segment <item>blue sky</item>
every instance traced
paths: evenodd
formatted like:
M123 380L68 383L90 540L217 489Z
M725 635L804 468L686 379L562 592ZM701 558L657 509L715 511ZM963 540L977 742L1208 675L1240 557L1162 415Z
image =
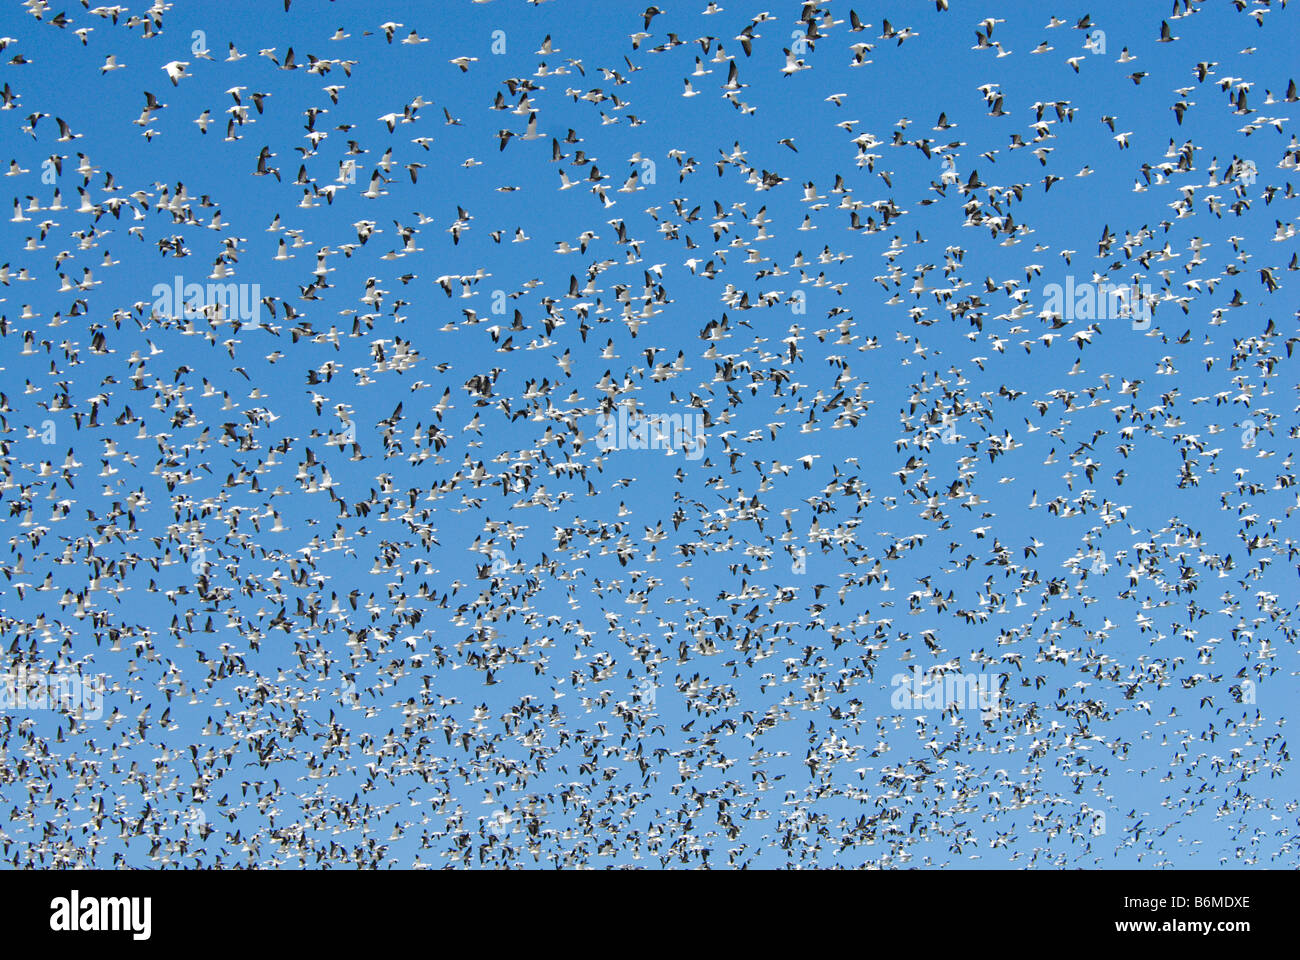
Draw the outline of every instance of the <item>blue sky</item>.
M642 10L622 3L295 3L173 6L156 36L77 8L63 29L11 2L0 11L4 79L21 98L0 116L26 220L0 224L11 279L5 288L6 648L108 677L104 719L72 734L60 714L9 715L5 746L16 759L35 736L46 746L0 784L10 861L52 864L76 847L95 865L939 866L1232 866L1294 862L1296 778L1284 745L1294 688L1293 442L1294 234L1289 73L1294 10L1200 2L1184 17L1126 4L1017 7L992 26L993 49L971 49L988 9L965 3L856 6L869 28L850 34L848 3L822 3L838 22L783 75L802 4L776 4L746 57L736 37L760 10L673 2L633 50ZM594 445L605 372L651 413L710 412L705 459ZM277 307L270 329L149 321L157 283L207 282L217 259ZM895 709L891 677L957 658L962 672L1009 674L1004 713ZM1042 318L1047 284L1091 281L1095 272L1169 291L1145 332L1120 319ZM903 212L879 232L851 231L837 174L866 218L890 202ZM736 61L746 113L721 95L728 69L694 39L708 36ZM78 214L81 153L92 166L88 202L124 201L119 216ZM917 444L929 411L952 411L957 442ZM579 149L608 177L604 202L580 180ZM641 309L649 275L655 312L632 330L617 291ZM326 442L344 404L360 451ZM440 456L411 461L431 423L447 433ZM761 191L730 157L739 143L746 166L784 179ZM959 282L949 301L980 296L964 317L927 291ZM58 601L98 577L85 617ZM478 407L463 384L492 375L494 399ZM842 391L862 402L853 425L828 404ZM377 198L362 195L388 149L393 163ZM1256 164L1254 184L1223 182L1236 159ZM194 222L158 204L182 185ZM195 536L211 566L201 582L190 567ZM726 285L773 302L742 311ZM50 154L65 156L54 185L40 179ZM1130 584L1135 557L1153 552L1159 561ZM309 290L322 247L329 287ZM142 128L146 91L166 105ZM701 333L727 315L727 332L711 346ZM480 580L496 549L511 569ZM1191 142L1192 169L1164 171ZM652 380L681 351L684 372ZM546 333L547 297L565 322ZM939 191L948 155L960 181ZM385 127L420 97L414 121ZM248 114L225 140L232 105ZM1230 102L1247 82L1250 115ZM175 86L161 68L189 63ZM337 180L352 155L357 183Z

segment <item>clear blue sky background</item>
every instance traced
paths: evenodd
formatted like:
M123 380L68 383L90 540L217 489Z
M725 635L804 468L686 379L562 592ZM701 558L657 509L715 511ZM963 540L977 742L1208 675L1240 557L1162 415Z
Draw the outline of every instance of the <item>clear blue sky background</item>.
M845 22L803 56L814 68L783 77L800 3L773 3L750 57L733 38L759 10L725 0L723 13L703 16L704 0L670 0L637 51L628 37L642 28L636 3L294 3L175 4L160 35L147 39L74 6L68 29L37 22L13 1L0 8L0 34L16 39L2 60L21 52L31 62L0 67L21 100L0 116L7 156L28 172L6 180L10 194L49 203L40 162L57 151L65 160L57 184L68 210L0 224L3 260L34 278L0 289L9 326L2 372L11 409L6 467L36 491L35 519L51 528L37 550L11 539L8 565L26 555L26 582L55 588L20 597L5 585L4 617L68 624L74 659L90 656L118 691L108 694L105 715L120 711L120 726L90 728L100 754L94 788L79 791L65 768L34 826L6 818L3 836L38 859L42 822L82 843L91 793L113 810L99 834L95 863L153 866L198 810L215 831L173 862L267 863L277 850L265 833L299 825L335 865L332 842L345 848L370 840L384 847L377 862L399 865L459 863L457 835L469 835L470 862L657 866L676 842L673 864L916 866L1295 864L1297 778L1290 764L1278 764L1295 700L1294 642L1287 626L1259 618L1258 596L1295 611L1295 566L1284 550L1248 588L1240 580L1264 551L1250 555L1241 537L1243 513L1274 520L1280 545L1294 531L1292 490L1274 487L1294 449L1294 368L1276 337L1277 375L1266 381L1249 361L1229 370L1233 341L1262 335L1271 319L1284 338L1296 335L1292 237L1274 242L1278 226L1295 223L1281 162L1291 139L1293 104L1280 101L1294 68L1295 11L1274 6L1260 24L1227 3L1203 3L1172 23L1175 43L1156 43L1166 5L1008 4L991 35L1009 55L970 48L989 6L957 1L939 14L932 3L856 4L870 28L850 35ZM442 609L424 607L414 648L428 663L436 646L448 661L430 681L438 721L402 740L403 703L423 692L428 669L410 669L377 692L381 663L411 655L402 642L356 673L360 710L341 704L338 666L323 677L294 654L293 643L317 644L348 661L342 628L306 639L269 629L279 604L240 593L223 559L238 554L241 577L289 574L289 562L240 552L211 516L202 526L216 581L237 592L215 608L196 599L188 555L167 538L172 496L221 496L227 474L289 437L290 450L258 476L262 494L230 489L230 501L253 509L268 501L286 530L271 533L270 516L239 528L264 550L291 553L335 531L337 505L294 481L309 446L351 503L389 476L396 492L418 489L417 510L432 506L439 544L426 552L396 517L343 520L352 552L318 552L328 609L330 594L374 596L384 609L375 621L348 606L348 627L389 629L393 570L372 570L383 541L406 542L401 558L410 595L420 582L441 595L456 578L467 585ZM732 410L732 445L744 453L732 473L721 439L711 433L707 461L617 451L580 479L538 472L535 481L575 495L552 511L464 482L432 504L423 499L432 486L478 460L529 448L560 425L480 408L483 434L465 430L477 411L461 386L467 378L500 366L496 393L520 398L528 381L562 380L550 399L594 408L604 371L621 378L645 349L670 362L680 349L690 371L634 395L650 411L675 412L691 391L705 396L713 365L698 334L726 311L732 327L718 353L736 354L763 338L754 370L780 365L791 323L800 324L803 359L785 368L803 388L805 410L781 412L770 381ZM302 312L317 333L336 327L340 346L241 330L232 356L226 329L212 342L158 326L113 325L113 310L152 300L153 285L178 275L204 283L225 237L239 236L236 279ZM1192 296L1186 315L1176 302L1161 303L1149 332L1109 320L1082 351L1067 339L1026 352L1019 341L1041 336L1043 288L1072 272L1079 283L1117 259L1127 231L1155 234L1142 249L1168 247L1178 258L1123 267L1160 289L1170 267L1173 292ZM969 655L1024 653L1024 673L1007 667L1017 707L1037 703L1039 730L965 711L955 723L935 712L890 708L890 676L933 660L920 636L934 630L945 653L980 671ZM959 476L957 460L977 444L974 511L940 498L950 529L921 517L898 472L917 448L899 448L920 382L959 386L993 418L957 424L962 442L923 452L933 493ZM541 621L496 622L496 644L517 649L530 642L521 663L496 672L490 685L468 660L475 612L455 621L455 607L479 596L485 519L526 527L516 544L498 541L521 587L545 553L574 579L544 575L528 602ZM65 589L85 589L77 538L94 534L97 515L135 489L149 497L136 511L139 538L95 547L101 556L183 561L159 567L139 565L118 597L94 594L112 624L149 627L159 663L143 662L129 642L116 654L73 609L56 606ZM311 719L310 732L267 768L231 728L211 726L247 696L248 676L202 688L205 666L223 642ZM744 555L745 544L780 535L782 510L797 507L792 544L810 546L811 499L835 478L856 475L875 501L859 515L856 547L811 551L801 574L779 544L767 569ZM506 731L501 714L528 698L556 723L546 724L547 769L521 785L504 769L530 747L510 734L495 742L485 778L463 778L460 744L445 742L441 718L473 729L475 707L487 707L487 731ZM1033 230L1012 245L964 223L965 196L930 189L943 172L941 153L888 145L902 117L904 138L955 142L953 164L964 181L1027 186L1010 213ZM1202 546L1186 547L1201 584L1191 597L1210 614L1197 620L1190 639L1187 595L1163 595L1146 577L1125 600L1135 544L1155 541L1177 555L1173 526L1199 532ZM745 613L757 602L772 652L753 666L720 638L716 656L678 660L686 620L706 615L743 634ZM547 346L521 349L542 334L542 296L562 298L593 261L616 261L594 281L613 318L578 337L578 320L565 300L567 321ZM77 251L70 232L90 219L75 213L81 151L97 171L88 196L104 202L104 171L112 171L123 197L142 189L152 208L134 221L126 208L97 222L97 246ZM1101 649L1126 674L1139 657L1169 661L1169 686L1144 685L1134 698L1075 663L1033 663L1056 630L1055 645L1084 654ZM922 264L928 287L944 284L945 248L962 247L960 298L978 292L989 308L981 331L908 292ZM798 432L819 389L824 405L841 370L827 360L842 355L855 381L868 384L869 413L852 429L831 429L834 413L818 412L818 430ZM608 209L584 186L561 192L550 140L573 128L582 150L609 176ZM598 543L581 559L557 550L554 529L619 520L639 553L624 567ZM113 423L126 405L175 445L195 444L206 426L207 448L178 457L195 482L168 491L155 471L159 443ZM448 780L401 771L369 781L361 741L395 732L411 759L422 735L421 755ZM1159 404L1161 393L1178 390L1155 434L1139 429L1126 458L1117 451L1122 381L1143 380L1137 406ZM683 77L695 70L696 37L717 36L741 69L743 116L721 94L726 64L691 80L699 97L681 97ZM506 78L532 77L544 89L531 93L543 138L498 147L497 131L523 132L527 118L489 109ZM620 320L615 284L629 284L637 304L645 269L660 264L669 303L634 336ZM907 215L878 234L847 231L849 216L831 192L836 174L866 203L892 199ZM1250 158L1260 171L1242 215L1207 210L1206 194L1234 201L1231 185L1206 186L1210 167ZM446 464L407 461L415 423L434 421L430 408L451 387ZM645 676L655 683L654 715L644 724L640 749L657 777L639 771L614 705L633 699ZM220 208L220 230L176 223L154 208L161 184ZM1009 149L1013 132L1029 141L1035 102L1068 101L1073 121L1054 123L1045 165L1029 149ZM352 733L351 758L333 755L333 775L311 778L304 761L333 713ZM492 292L521 290L529 280L542 282L511 301L529 327L501 354L486 329L492 323ZM333 182L349 141L364 148L355 185L302 209L301 163L320 184ZM865 574L845 555L882 557L899 538L926 534L924 544L886 561L890 588L855 585L843 596L844 574ZM372 372L369 386L351 372L373 363L372 338L408 340L422 360L406 374ZM749 291L804 289L808 312L786 305L743 312L720 299L728 282ZM1142 163L1165 163L1168 147L1196 144L1195 172L1136 192ZM839 843L859 817L899 810L907 842ZM195 801L191 745L238 748L221 778ZM1041 504L1085 491L1127 509L1123 520L1105 527L1098 511L1049 517ZM1011 592L1018 580L989 565L994 539L1041 574L1016 607ZM765 529L735 517L735 502L760 492L755 464L795 464L761 493ZM216 444L227 421L249 430L243 411L261 405L277 417L257 429L255 453ZM758 192L733 165L718 175L719 155L740 142L749 164L786 178L777 189ZM101 392L99 428L39 407L68 379L76 410ZM195 420L173 425L174 407L154 409L153 377L187 384ZM232 143L225 136L229 88L269 94ZM348 338L368 277L388 293L369 337ZM694 678L734 692L734 703L701 717L684 694ZM365 460L311 433L339 428L334 403L348 403ZM848 683L812 709L805 684L818 657ZM95 273L86 317L68 317L74 295L59 291L59 274ZM5 777L4 809L22 808L46 790L30 773ZM1097 739L1071 739L1079 696L1099 698L1110 714L1089 730ZM133 764L151 777L162 750L180 752L155 787L169 788L161 804L127 777ZM1016 304L982 283L1018 279L1036 309L1018 322L1000 318ZM380 421L401 401L404 456L384 460ZM1009 602L981 624L953 616L977 605L987 577ZM538 861L521 835L530 798L547 798ZM1236 256L1235 244L1251 255L1239 273L1199 295L1182 284L1191 277L1214 277ZM70 448L81 465L71 490L36 467ZM1178 485L1187 434L1219 451L1200 453L1197 485ZM368 835L327 812L331 798L368 804ZM318 302L298 298L326 244L331 285ZM1106 568L1084 581L1062 564L1093 546L1107 553ZM84 737L55 741L60 719L29 717L55 754L70 757ZM187 607L215 633L188 635L178 649L166 628ZM701 220L683 228L700 246L690 252L659 229L699 204ZM483 270L471 298L446 297L433 279ZM954 601L909 612L908 595L927 577ZM169 663L192 689L170 701L172 730L156 719L169 704L160 683ZM656 182L619 194L636 156L656 161ZM1255 114L1242 116L1215 81L1245 78ZM755 281L745 251L756 246L790 273ZM608 728L592 787L578 739ZM303 159L306 108L323 107L315 129L329 132L314 157ZM385 197L360 196L385 149L393 149ZM800 186L811 181L832 206L811 216L815 230L798 231L807 211ZM1106 53L1083 50L1084 32L1071 27L1085 12L1105 32ZM423 97L418 119L390 133L377 118ZM273 260L284 232L267 232L274 218L305 239L288 260ZM148 141L135 121L149 91L164 103ZM1096 438L1094 483L1069 463L1079 444ZM857 166L853 135L874 132L875 174ZM1239 704L1228 691L1246 666L1258 684L1255 704ZM139 458L100 477L106 438ZM882 626L888 641L869 676L851 676ZM228 609L267 633L256 652L227 620ZM851 624L839 646L810 623L815 602L828 623ZM147 361L147 390L131 391L127 358L139 350ZM890 777L924 774L922 793L889 797ZM752 216L765 206L772 239L760 243L733 204ZM716 279L693 276L683 261L727 256ZM495 810L511 810L510 837L503 845L484 828ZM418 227L416 254L384 260L402 244L395 223ZM782 711L787 719L755 737L743 715ZM308 387L305 371L332 360L340 367L331 385ZM834 307L848 309L858 340L838 347ZM700 511L731 509L731 528L700 532ZM357 61L322 77L304 70L309 56ZM988 436L1010 431L1018 447L990 464ZM358 239L353 224L372 219L377 232L348 259L338 249ZM614 217L640 242L640 263L615 243ZM101 324L113 354L91 357L88 319ZM60 438L52 448L26 430L53 415ZM282 70L258 52L293 48L300 70ZM1193 217L1175 213L1180 185L1197 183ZM1007 116L991 117L980 84L997 84ZM589 229L598 234L585 254L552 252ZM808 278L848 284L838 295L830 286L801 285L794 259L802 251ZM856 497L818 517L824 528L851 518ZM716 243L709 228L716 201L734 224ZM879 38L884 18L919 35L900 43ZM414 29L427 43L385 43L380 24L397 21L396 41ZM809 748L849 748L811 774ZM1204 554L1233 555L1228 578L1198 563ZM596 104L565 95L599 88L627 103ZM190 256L162 256L158 240L181 236ZM287 617L313 589L286 582ZM1240 423L1252 417L1262 429L1254 448L1243 447ZM20 511L3 511L9 539L27 534ZM1053 576L1071 585L1040 610L1040 596ZM870 65L854 68L849 44L871 42ZM661 580L642 605L626 601L648 576ZM281 177L253 176L264 145ZM160 68L189 60L188 76L174 87ZM1171 107L1182 86L1193 103L1180 126ZM34 252L23 249L43 219L57 221ZM1259 281L1262 267L1275 269L1282 288L1270 297ZM458 206L473 216L458 245L451 243ZM1066 414L1050 392L1073 390L1081 408ZM192 55L192 31L202 30L214 61ZM710 541L683 566L674 543ZM663 659L649 667L631 649L645 640ZM23 331L54 344L21 356ZM1204 264L1184 272L1199 236L1207 243ZM72 501L71 513L49 523L50 499ZM895 235L901 288L885 276ZM798 599L768 612L767 601L783 586ZM118 836L151 804L143 835ZM83 363L67 369L60 345L75 342ZM649 561L648 527L670 532ZM48 114L33 137L20 129L34 110ZM608 654L613 670L592 680L593 657ZM283 788L266 810L240 802ZM1095 256L1108 228L1118 239L1109 257ZM1234 470L1264 486L1242 497ZM1249 407L1238 401L1234 374L1254 391ZM1112 376L1098 406L1083 391ZM678 149L699 168L680 182ZM148 733L137 741L137 716L151 704ZM1017 645L998 646L999 632L1024 629ZM726 407L721 384L708 404L715 418ZM534 669L539 642L548 637L549 664ZM913 324L908 308L923 304L931 324ZM749 586L768 591L758 599L727 599ZM82 136L62 144L55 117ZM852 258L833 265L816 262L829 249ZM192 121L207 109L214 119L205 136ZM1244 303L1210 323L1239 289ZM506 53L492 53L493 31L505 31ZM687 43L650 53L671 32ZM567 379L555 362L568 349L574 359ZM1092 813L1105 813L1105 832L1091 836ZM674 533L670 517L679 504L689 519ZM1214 75L1199 83L1194 66L1214 62ZM251 854L241 844L261 831L262 847ZM109 53L126 68L100 74ZM1022 677L1043 675L1042 688L1021 687ZM1213 642L1213 660L1198 663L1198 649ZM537 77L539 61L567 75ZM850 4L824 4L846 22ZM1160 570L1176 579L1179 565L1170 556ZM462 307L489 322L464 325ZM466 73L448 61L476 57ZM726 836L720 814L731 816L735 835ZM329 398L318 416L312 390ZM880 349L858 352L864 337Z

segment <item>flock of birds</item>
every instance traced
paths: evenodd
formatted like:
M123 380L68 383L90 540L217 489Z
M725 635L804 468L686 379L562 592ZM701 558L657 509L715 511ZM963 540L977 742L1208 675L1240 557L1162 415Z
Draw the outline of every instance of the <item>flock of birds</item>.
M1294 81L1225 44L1232 29L1284 47L1295 28L1284 0L1125 5L1049 19L1034 5L986 18L967 0L882 5L780 0L769 13L689 0L644 8L503 0L429 4L416 25L361 4L368 27L321 27L346 5L289 0L256 29L271 47L244 51L190 9L9 0L0 21L0 107L13 208L0 268L3 669L104 678L103 708L0 712L0 848L8 866L602 867L1295 864L1299 818L1284 721L1296 692L1297 477L1296 298ZM1043 306L1045 284L1147 284L1150 328ZM619 414L700 417L705 452L594 439ZM973 674L996 678L992 705L898 706L899 675L933 682ZM175 283L238 284L247 301L158 303Z

